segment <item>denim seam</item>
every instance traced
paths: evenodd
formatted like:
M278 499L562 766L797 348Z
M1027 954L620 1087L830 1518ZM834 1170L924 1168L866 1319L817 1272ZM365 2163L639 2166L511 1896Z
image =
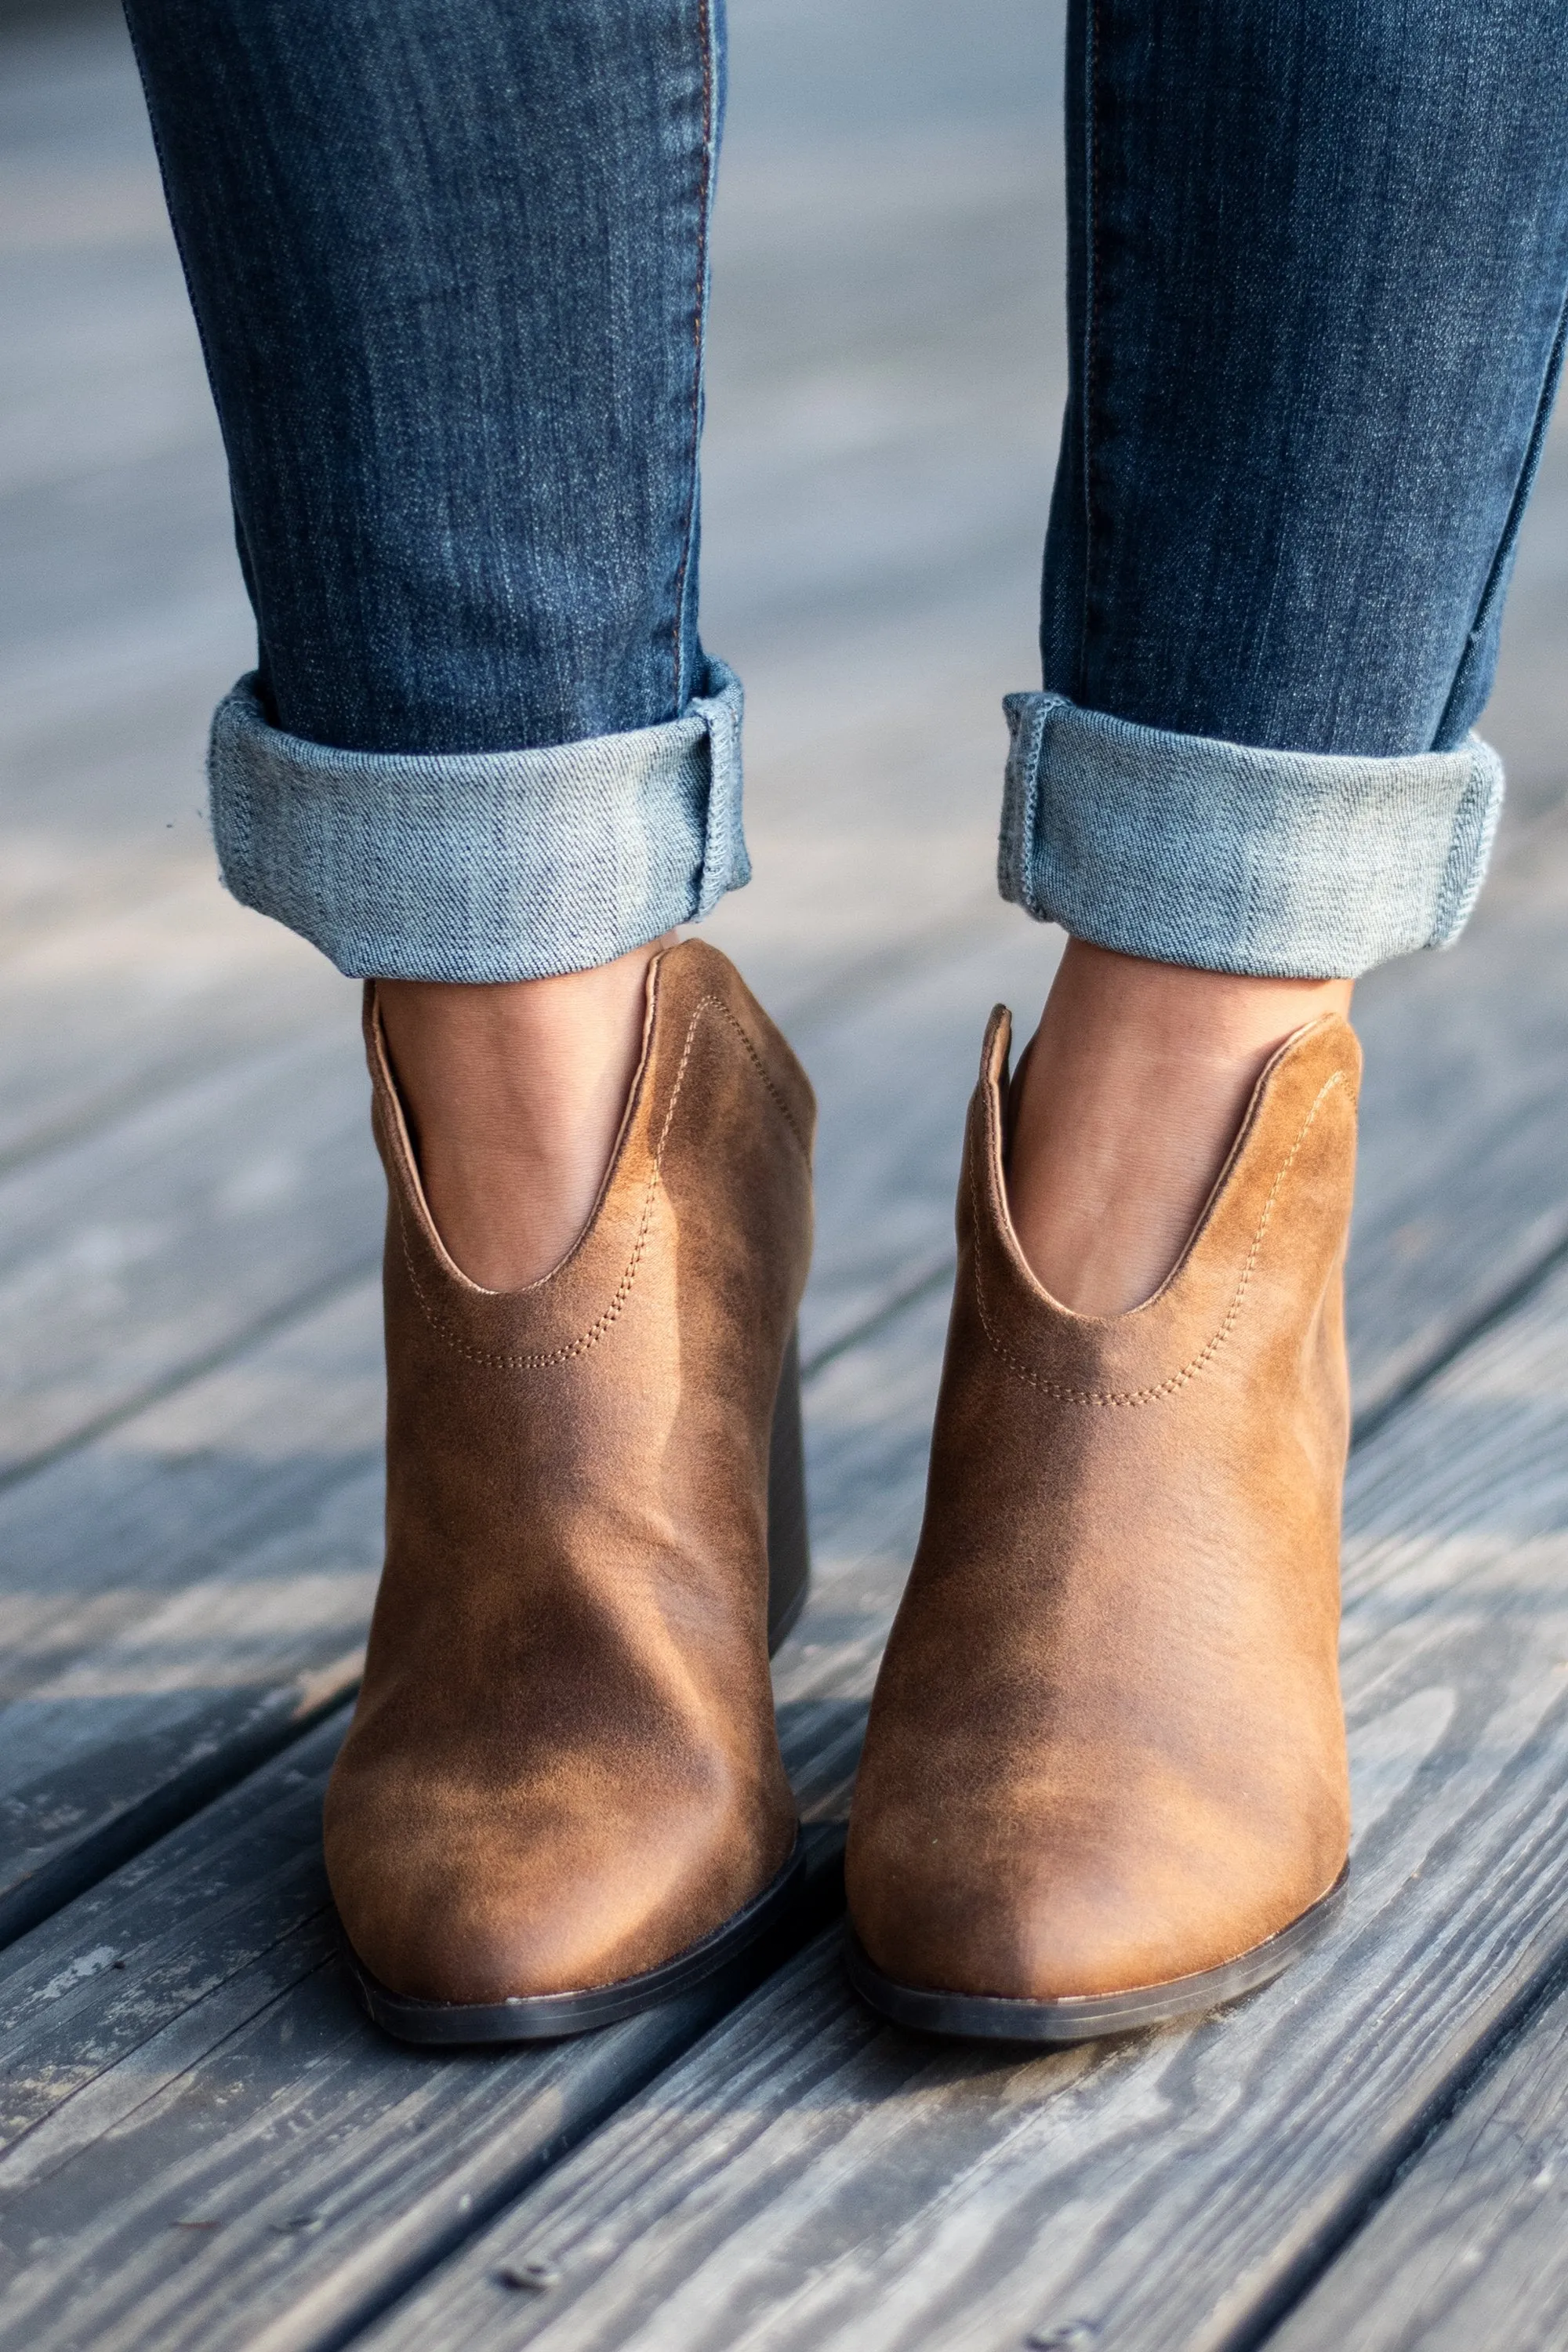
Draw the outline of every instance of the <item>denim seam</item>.
M398 1203L399 1239L410 1286L428 1325L446 1346L467 1360L514 1371L552 1370L590 1351L618 1318L629 1297L645 1254L668 1137L683 1088L700 1024L706 1013L721 1013L738 1035L757 1076L782 1115L798 1149L810 1162L799 1128L785 1100L767 1073L752 1043L723 998L710 994L701 998L692 1011L670 1099L661 1128L646 1191L637 1234L630 1255L608 1306L578 1339L554 1349L517 1355L471 1349L459 1340L428 1298L414 1266L403 1202Z
M1096 388L1100 352L1101 121L1100 109L1101 32L1101 0L1093 0L1089 14L1085 66L1085 135L1089 150L1084 199L1088 214L1084 247L1089 282L1086 291L1083 363L1082 457L1084 534L1083 581L1079 616L1079 639L1075 670L1076 690L1080 701L1089 699L1089 669L1095 530L1093 447Z
M690 404L691 460L689 473L682 554L676 583L674 625L675 706L679 711L687 700L684 669L684 629L688 584L692 557L700 475L709 268L708 252L714 173L713 79L710 0L699 0L699 36L702 55L702 143L692 331L693 373Z
M744 842L742 804L742 777L740 713L717 698L705 698L709 707L705 713L709 755L708 797L704 818L702 866L698 878L695 919L705 919L731 887L743 886L752 877ZM735 680L736 698L742 690Z
M1169 1399L1205 1370L1227 1339L1238 1318L1279 1192L1328 1095L1346 1083L1343 1071L1337 1071L1320 1088L1290 1150L1273 1181L1232 1301L1219 1328L1189 1363L1160 1383L1130 1392L1076 1389L1037 1373L1007 1348L994 1328L986 1310L979 1248L974 1253L974 1283L976 1304L984 1329L995 1354L1015 1375L1037 1390L1062 1401L1099 1407L1134 1408ZM979 1230L979 1203L974 1192L975 1171L971 1164L971 1208ZM994 1199L994 1156L988 1156L988 1186Z
M1491 789L1489 778L1474 751L1469 754L1469 777L1457 810L1451 841L1436 898L1428 945L1441 950L1456 943L1479 895L1501 811L1501 795Z
M1032 910L1032 883L1039 792L1038 782L1044 760L1046 730L1056 703L1053 697L1005 697L1004 705L1010 717L1015 707L1019 710L1018 729L1005 772L1004 802L998 845L998 886L1003 898Z
M1451 722L1451 713L1462 698L1478 649L1486 638L1499 600L1505 592L1524 513L1539 470L1568 344L1568 301L1565 298L1558 321L1519 474L1496 550L1434 739L1440 744Z

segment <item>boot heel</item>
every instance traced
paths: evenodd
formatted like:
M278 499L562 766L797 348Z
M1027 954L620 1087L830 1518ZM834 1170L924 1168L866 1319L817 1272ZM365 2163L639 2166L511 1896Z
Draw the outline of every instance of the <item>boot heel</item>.
M798 1328L792 1332L784 1360L772 1425L768 1496L768 1638L770 1656L777 1650L797 1622L808 1596L810 1568L801 1400Z

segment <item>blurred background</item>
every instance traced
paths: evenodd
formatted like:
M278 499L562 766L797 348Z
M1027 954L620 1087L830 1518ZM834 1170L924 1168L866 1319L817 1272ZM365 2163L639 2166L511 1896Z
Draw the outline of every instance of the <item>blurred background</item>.
M822 1234L811 1314L817 1352L940 1276L947 1261L958 1121L988 1003L1003 994L1030 1021L1050 975L1054 940L995 898L994 853L1007 689L1037 684L1037 575L1065 383L1059 0L731 0L731 106L716 231L704 528L703 635L747 681L748 824L757 878L710 926L796 1036L823 1092ZM96 0L0 0L0 1392L5 1459L18 1469L143 1398L374 1256L378 1191L363 1126L352 987L291 935L228 902L215 881L204 814L203 744L211 705L253 657L216 430L121 20ZM1526 525L1489 729L1510 771L1505 838L1485 913L1460 950L1376 974L1359 1000L1373 1061L1356 1281L1358 1370L1366 1403L1568 1237L1562 1188L1568 965L1568 437L1558 424ZM1435 1109L1458 1085L1480 1107L1456 1141Z
M1035 682L1035 582L1063 383L1058 11L1017 0L829 6L820 0L738 0L731 13L731 100L717 229L705 509L704 634L747 678L756 889L731 919L770 962L764 983L792 993L810 965L816 984L939 921L971 918L989 903L1005 688ZM198 898L205 882L200 755L210 703L254 655L229 527L221 456L122 26L108 7L10 7L0 24L0 229L5 328L0 367L0 684L5 736L6 918L32 928L188 880ZM231 916L236 953L295 961L291 945ZM210 893L188 919L223 927L226 912Z

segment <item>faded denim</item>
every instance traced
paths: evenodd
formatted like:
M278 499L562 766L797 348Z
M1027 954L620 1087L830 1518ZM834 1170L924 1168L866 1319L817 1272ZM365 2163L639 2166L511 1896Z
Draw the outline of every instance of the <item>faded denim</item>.
M1385 759L1262 750L1131 724L1040 693L1005 698L1014 743L1007 771L998 873L1003 897L1094 944L1162 961L1272 977L1355 976L1394 954L1448 945L1460 933L1480 886L1501 806L1503 778L1498 755L1473 733L1460 748Z
M297 929L350 973L472 982L534 978L603 963L684 920L707 915L726 891L750 880L741 811L742 686L734 675L710 661L704 686L679 719L662 726L521 751L399 755L338 750L289 735L268 723L254 677L243 679L217 709L212 736L213 820L224 877L237 898Z
M1502 786L1499 763L1470 734L1489 689L1513 550L1562 365L1568 268L1568 4L1554 0L1072 0L1067 81L1071 381L1045 562L1041 636L1046 695L1017 702L1001 856L1004 891L1091 939L1149 957L1247 971L1328 977L1455 937L1480 883Z
M127 0L156 142L229 457L239 555L258 622L257 674L222 709L211 740L210 803L226 878L238 897L304 931L347 971L480 981L530 977L599 961L699 915L748 876L740 817L739 687L710 665L698 638L699 478L710 223L723 104L722 0Z
M258 664L218 713L210 760L214 824L230 887L356 971L493 981L581 967L702 913L748 873L740 819L739 689L698 638L699 488L710 222L722 108L723 26L716 0L126 0L229 457L240 554L258 621ZM1568 0L1070 0L1068 93L1071 383L1043 570L1043 693L1014 697L1001 882L1027 911L1132 953L1243 971L1326 976L1455 937L1480 884L1502 789L1499 762L1471 731L1488 694L1514 545L1562 364L1568 267Z

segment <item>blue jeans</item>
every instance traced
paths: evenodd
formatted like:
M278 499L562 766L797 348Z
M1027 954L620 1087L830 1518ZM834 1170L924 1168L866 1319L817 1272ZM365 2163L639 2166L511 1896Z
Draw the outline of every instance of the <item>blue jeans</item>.
M584 968L704 913L748 875L740 810L740 686L697 636L698 485L709 238L724 80L719 0L126 0L231 465L239 551L258 621L258 667L218 708L210 753L213 820L228 886L356 973L490 982ZM1042 692L1014 695L999 872L1005 894L1082 937L1144 957L1249 972L1330 976L1455 937L1479 888L1501 795L1500 763L1469 730L1487 696L1512 549L1561 363L1568 275L1568 0L1074 0L1068 78L1072 383L1045 557Z

